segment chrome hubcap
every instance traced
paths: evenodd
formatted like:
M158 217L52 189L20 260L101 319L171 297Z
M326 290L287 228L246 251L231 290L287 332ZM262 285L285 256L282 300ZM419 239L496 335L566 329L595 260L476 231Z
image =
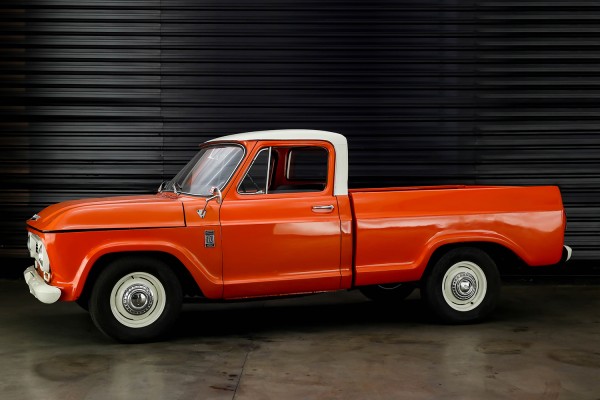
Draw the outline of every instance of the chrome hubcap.
M150 325L157 321L162 315L166 305L167 297L165 289L161 281L154 275L147 272L138 271L129 273L116 282L111 292L110 299L110 305L113 315L120 324L130 328L142 328Z
M452 280L451 285L452 294L459 300L467 300L474 296L477 291L477 283L476 278L472 275L466 272L461 272L456 275Z
M134 284L126 289L123 294L122 303L125 310L132 315L142 315L150 310L154 302L154 298L151 290L147 286L140 284Z
M487 280L484 271L476 263L469 261L460 261L448 268L444 275L441 286L443 297L446 302L452 309L463 312L470 311L474 309L480 305L486 297L487 289Z

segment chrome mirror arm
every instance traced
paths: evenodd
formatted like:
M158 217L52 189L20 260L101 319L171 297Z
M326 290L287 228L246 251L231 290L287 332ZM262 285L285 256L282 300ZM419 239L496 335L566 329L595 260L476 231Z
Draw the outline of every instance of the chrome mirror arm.
M219 188L217 187L212 187L210 190L210 194L213 195L207 198L206 199L205 204L202 210L197 210L197 212L200 217L201 218L205 218L206 213L206 209L208 205L208 203L212 200L217 199L217 204L221 204L222 202L222 194Z

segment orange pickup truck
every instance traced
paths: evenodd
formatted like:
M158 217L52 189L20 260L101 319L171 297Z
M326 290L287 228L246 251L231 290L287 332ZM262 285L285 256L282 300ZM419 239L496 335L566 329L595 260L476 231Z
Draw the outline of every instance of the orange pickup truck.
M443 321L458 323L479 320L490 313L498 301L500 287L499 270L504 267L503 260L519 260L529 266L551 265L571 257L571 249L563 244L566 219L558 187L516 187L462 186L348 189L348 151L345 136L329 132L309 130L282 130L245 133L218 138L202 144L196 156L171 180L163 183L156 194L69 201L49 206L27 221L29 251L35 262L24 274L31 293L42 302L73 301L88 309L95 324L106 335L125 342L150 340L165 333L177 317L184 299L195 298L224 300L356 289L375 301L393 301L403 299L419 286L422 298Z

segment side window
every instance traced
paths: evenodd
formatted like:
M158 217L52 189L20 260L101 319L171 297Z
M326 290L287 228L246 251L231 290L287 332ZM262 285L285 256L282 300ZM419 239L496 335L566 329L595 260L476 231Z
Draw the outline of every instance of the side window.
M260 151L255 158L252 164L238 188L238 192L242 194L263 194L268 192L267 184L269 173L271 148L265 148Z
M328 169L328 152L324 148L316 147L303 147L301 148L292 148L289 153L288 158L287 179L291 181L305 181L325 183L326 181Z
M313 146L276 146L261 149L255 157L250 167L238 187L238 193L247 195L289 193L308 192L321 192L327 187L328 162L329 152L324 148Z

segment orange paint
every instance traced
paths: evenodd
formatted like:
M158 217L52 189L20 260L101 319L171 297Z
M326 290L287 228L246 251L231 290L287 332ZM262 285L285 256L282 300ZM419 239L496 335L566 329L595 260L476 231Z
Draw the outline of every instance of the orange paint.
M559 262L562 254L565 224L564 213L559 190L555 187L463 187L453 189L415 188L404 190L397 188L386 192L379 189L351 191L350 196L354 206L357 229L356 235L356 285L363 285L404 281L416 281L420 279L431 255L439 247L446 244L466 242L490 242L499 244L511 250L531 266L548 265Z
M215 199L207 204L205 219L197 213L205 207L205 197L171 193L73 201L53 205L40 212L40 220L28 220L28 230L40 236L46 245L53 273L50 284L62 289L61 300L75 300L80 296L86 279L99 258L110 253L149 251L165 252L177 257L188 270L206 297L215 299L266 296L345 289L351 286L420 280L432 252L446 244L469 242L492 242L507 247L531 266L558 263L563 250L565 219L560 193L556 187L471 187L463 186L350 190L348 195L334 195L335 150L329 142L313 140L239 141L246 149L246 156L222 191L223 201L219 205ZM324 191L240 195L237 189L258 151L269 146L274 147L280 160L284 160L293 146L318 146L328 151L328 172ZM274 167L278 177L272 187L298 184L285 178L283 162ZM214 233L214 247L205 247L206 231Z

